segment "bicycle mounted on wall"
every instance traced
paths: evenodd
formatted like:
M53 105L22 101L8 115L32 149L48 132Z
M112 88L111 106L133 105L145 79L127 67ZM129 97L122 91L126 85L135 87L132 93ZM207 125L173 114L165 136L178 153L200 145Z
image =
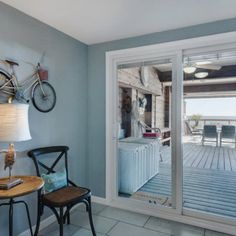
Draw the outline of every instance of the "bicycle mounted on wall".
M3 60L0 62L7 64L10 68L11 72L10 73L0 68L0 102L5 103L11 98L15 99L20 102L29 102L29 98L26 97L26 94L30 88L31 90L31 95L30 97L34 106L38 111L45 113L51 111L55 107L56 101L56 93L52 85L47 81L48 77L48 71L42 69L39 62L35 67L33 74L21 82L19 82L16 75L14 70L14 66L19 66L19 63L9 60Z

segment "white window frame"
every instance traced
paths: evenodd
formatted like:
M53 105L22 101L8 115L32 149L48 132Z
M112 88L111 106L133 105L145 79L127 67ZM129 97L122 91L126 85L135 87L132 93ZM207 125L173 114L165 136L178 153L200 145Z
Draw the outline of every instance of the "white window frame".
M187 209L183 209L182 204L182 145L181 134L182 130L181 126L182 116L182 76L182 53L194 53L207 52L211 50L224 50L232 48L236 48L236 32L225 33L207 36L152 45L128 49L106 52L106 196L105 201L109 205L151 215L194 225L231 234L235 232L235 220L229 218L217 216L213 214L207 214ZM117 80L117 66L121 64L144 61L160 57L171 57L173 61L173 97L179 99L172 99L172 135L173 139L172 144L172 150L175 156L172 162L172 175L176 180L171 182L174 184L173 189L176 189L176 195L173 196L177 204L177 209L162 207L153 207L139 201L118 198L117 187L117 124L116 120L118 91Z

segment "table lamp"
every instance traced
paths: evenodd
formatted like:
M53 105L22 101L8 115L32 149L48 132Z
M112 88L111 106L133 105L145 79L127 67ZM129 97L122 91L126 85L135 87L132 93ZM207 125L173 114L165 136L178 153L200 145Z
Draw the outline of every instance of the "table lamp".
M3 104L0 104L0 142L9 142L9 146L7 151L5 151L5 164L4 169L9 168L9 178L6 179L5 183L0 182L0 187L5 188L9 188L20 183L22 181L18 178L12 178L11 173L13 165L15 161L16 154L13 142L17 142L24 141L31 139L28 120L28 111L29 105L25 104L13 103L7 103Z

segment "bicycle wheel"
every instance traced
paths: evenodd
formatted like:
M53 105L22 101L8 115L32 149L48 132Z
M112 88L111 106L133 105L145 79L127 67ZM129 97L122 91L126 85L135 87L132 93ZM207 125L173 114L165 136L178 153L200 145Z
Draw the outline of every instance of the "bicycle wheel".
M33 87L31 96L33 104L38 111L43 112L45 113L50 111L55 107L56 101L56 93L52 85L45 81L41 81L41 83L38 83Z
M9 81L10 79L7 75L0 71L0 103L4 103L8 102L9 97L14 97L15 93L14 85L13 85L12 81ZM5 86L3 85L6 84Z

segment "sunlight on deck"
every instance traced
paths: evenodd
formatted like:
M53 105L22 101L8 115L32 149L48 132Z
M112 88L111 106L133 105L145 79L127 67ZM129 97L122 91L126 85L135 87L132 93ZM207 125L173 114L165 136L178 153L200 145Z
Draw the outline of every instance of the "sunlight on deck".
M232 171L236 171L236 148L234 148L234 144L230 143L229 144L225 144L221 147L216 147L216 143L208 143L202 147L201 140L199 136L194 137L184 136L183 153L183 163L184 167L188 167L219 170ZM171 154L170 147L167 146L162 148L162 156L164 164L171 164Z
M231 144L227 144L220 147L216 147L216 144L210 143L203 146L201 144L201 140L199 136L195 137L185 137L183 147L183 163L184 167L183 174L183 207L231 217L236 217L236 167L236 148ZM142 187L138 191L151 196L165 196L171 198L171 156L170 147L166 146L162 148L162 156L163 160L160 164L160 173L155 176Z

